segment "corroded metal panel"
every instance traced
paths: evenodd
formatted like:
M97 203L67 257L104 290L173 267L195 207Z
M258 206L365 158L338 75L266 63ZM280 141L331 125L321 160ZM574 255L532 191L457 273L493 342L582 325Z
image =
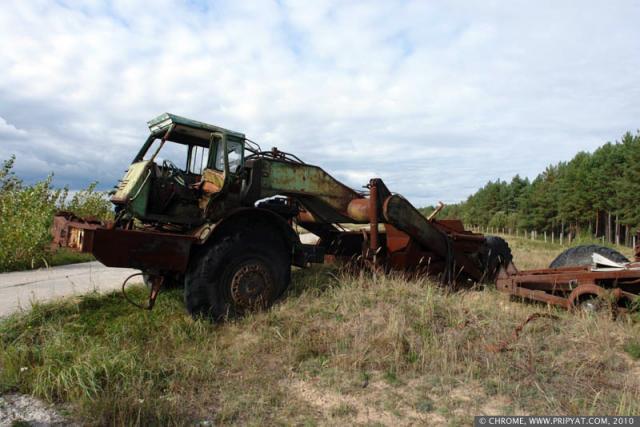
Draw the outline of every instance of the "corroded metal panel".
M182 272L186 270L188 263L191 246L198 240L194 236L187 235L133 230L111 229L98 228L94 231L92 252L99 261L110 267L119 267L136 268L142 270L156 270Z
M245 139L245 135L241 133L233 131L216 126L190 119L169 113L163 113L148 122L149 129L153 133L161 131L167 128L173 124L177 127L189 128L202 131L205 136L205 139L208 139L208 135L212 132L224 133L230 136L243 140Z
M274 160L263 160L261 185L262 195L266 197L277 195L283 195L301 198L304 205L313 211L318 211L312 206L316 200L326 205L348 221L348 208L350 201L363 197L363 195L346 186L334 178L318 166Z
M400 195L391 195L385 201L383 207L383 213L387 222L410 236L427 250L432 251L447 263L455 263L455 270L463 271L474 280L481 280L483 276L483 268L464 252L457 250L453 244L453 240L462 235L453 232L448 233L439 229L436 223L428 220L408 201ZM485 238L481 237L477 244L478 251ZM457 276L457 271L454 276Z
M92 245L91 239L92 235L89 231L94 230L102 225L101 221L94 219L82 219L69 212L59 212L54 217L51 230L52 238L52 247L55 248L65 247L80 252L89 252Z
M125 175L118 184L115 194L110 199L113 204L128 204L132 213L139 216L144 216L146 213L146 208L148 203L148 199L151 187L152 173L151 169L152 161L141 161L130 165Z

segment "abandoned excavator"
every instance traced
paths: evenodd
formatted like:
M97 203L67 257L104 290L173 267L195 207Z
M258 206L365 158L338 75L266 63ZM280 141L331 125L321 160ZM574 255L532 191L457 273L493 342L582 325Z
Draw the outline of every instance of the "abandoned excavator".
M107 266L140 269L150 288L149 309L163 286L183 286L186 309L193 315L219 319L236 316L254 308L267 307L283 294L289 284L292 266L306 267L311 263L343 261L366 263L386 271L397 270L434 276L446 284L463 284L494 280L501 268L510 264L511 253L505 240L467 231L460 220L437 220L435 213L427 218L402 196L391 192L380 178L371 179L363 191L357 191L341 183L319 167L304 162L294 155L274 149L264 151L244 134L166 113L148 122L150 134L111 195L116 219L106 223L82 220L69 213L61 213L54 219L54 244L90 253ZM302 244L297 232L300 228L317 235L317 244ZM342 224L360 224L346 229Z

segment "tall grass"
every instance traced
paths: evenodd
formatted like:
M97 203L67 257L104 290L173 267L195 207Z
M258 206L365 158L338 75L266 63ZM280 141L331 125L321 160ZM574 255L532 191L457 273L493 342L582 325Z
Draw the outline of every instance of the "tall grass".
M52 187L52 175L32 185L27 185L14 172L15 157L4 161L0 170L0 271L23 269L48 263L54 255L47 249L51 240L50 229L54 213L60 209L73 211L80 215L89 215L104 219L111 215L111 207L103 192L95 191L96 183L92 183L84 190L77 192L70 198L68 188L58 189Z
M141 311L125 303L118 294L90 295L54 304L37 305L33 310L0 322L0 392L12 390L35 395L54 402L69 402L82 424L114 425L191 424L205 421L211 424L267 425L416 424L470 424L473 414L640 414L640 379L632 355L640 331L633 319L573 315L557 309L508 301L494 290L450 293L425 280L409 281L393 276L337 276L321 268L296 272L286 298L271 309L220 326L193 320L184 312L180 290L163 293L153 312ZM494 353L489 346L511 339L514 328L533 313L550 310L558 320L544 319L529 324L506 352ZM140 287L133 294L141 300L147 293Z

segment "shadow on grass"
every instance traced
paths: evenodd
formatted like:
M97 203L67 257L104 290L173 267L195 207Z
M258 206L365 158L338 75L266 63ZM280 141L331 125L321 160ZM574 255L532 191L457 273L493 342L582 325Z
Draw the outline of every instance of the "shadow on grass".
M341 274L340 270L335 266L323 265L313 265L312 267L306 268L296 268L292 271L291 282L287 291L283 297L286 298L293 298L301 296L305 292L319 295L332 288L340 285L339 279Z

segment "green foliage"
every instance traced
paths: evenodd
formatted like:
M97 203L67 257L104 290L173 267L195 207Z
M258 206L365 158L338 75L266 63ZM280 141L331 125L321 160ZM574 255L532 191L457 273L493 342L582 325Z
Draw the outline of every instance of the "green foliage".
M103 192L96 191L97 182L92 182L86 189L76 192L71 199L71 201L64 206L65 210L72 212L78 216L83 217L95 217L101 219L108 219L112 217L113 213L111 204Z
M625 344L624 349L632 358L636 359L640 359L640 341L629 341L629 342Z
M441 217L459 218L472 225L515 230L519 229L570 233L574 236L585 234L614 237L616 219L622 228L628 227L630 232L637 230L640 224L640 134L625 133L620 142L605 144L592 153L580 152L572 160L549 166L532 181L516 176L509 182L499 180L489 182L465 201L445 208ZM422 210L427 215L433 208L429 207Z
M63 191L51 189L51 176L31 186L25 186L13 171L14 157L4 162L0 176L0 270L5 270L17 267L27 267L45 258L44 248L50 240L49 229L56 207L63 197Z
M0 271L22 269L47 264L55 257L47 249L51 240L50 229L54 213L58 210L72 210L81 215L89 215L104 219L108 218L112 215L108 200L103 193L95 191L95 182L86 189L78 192L67 203L68 189L56 189L51 186L53 174L32 185L26 185L14 172L15 156L4 161L0 173Z

